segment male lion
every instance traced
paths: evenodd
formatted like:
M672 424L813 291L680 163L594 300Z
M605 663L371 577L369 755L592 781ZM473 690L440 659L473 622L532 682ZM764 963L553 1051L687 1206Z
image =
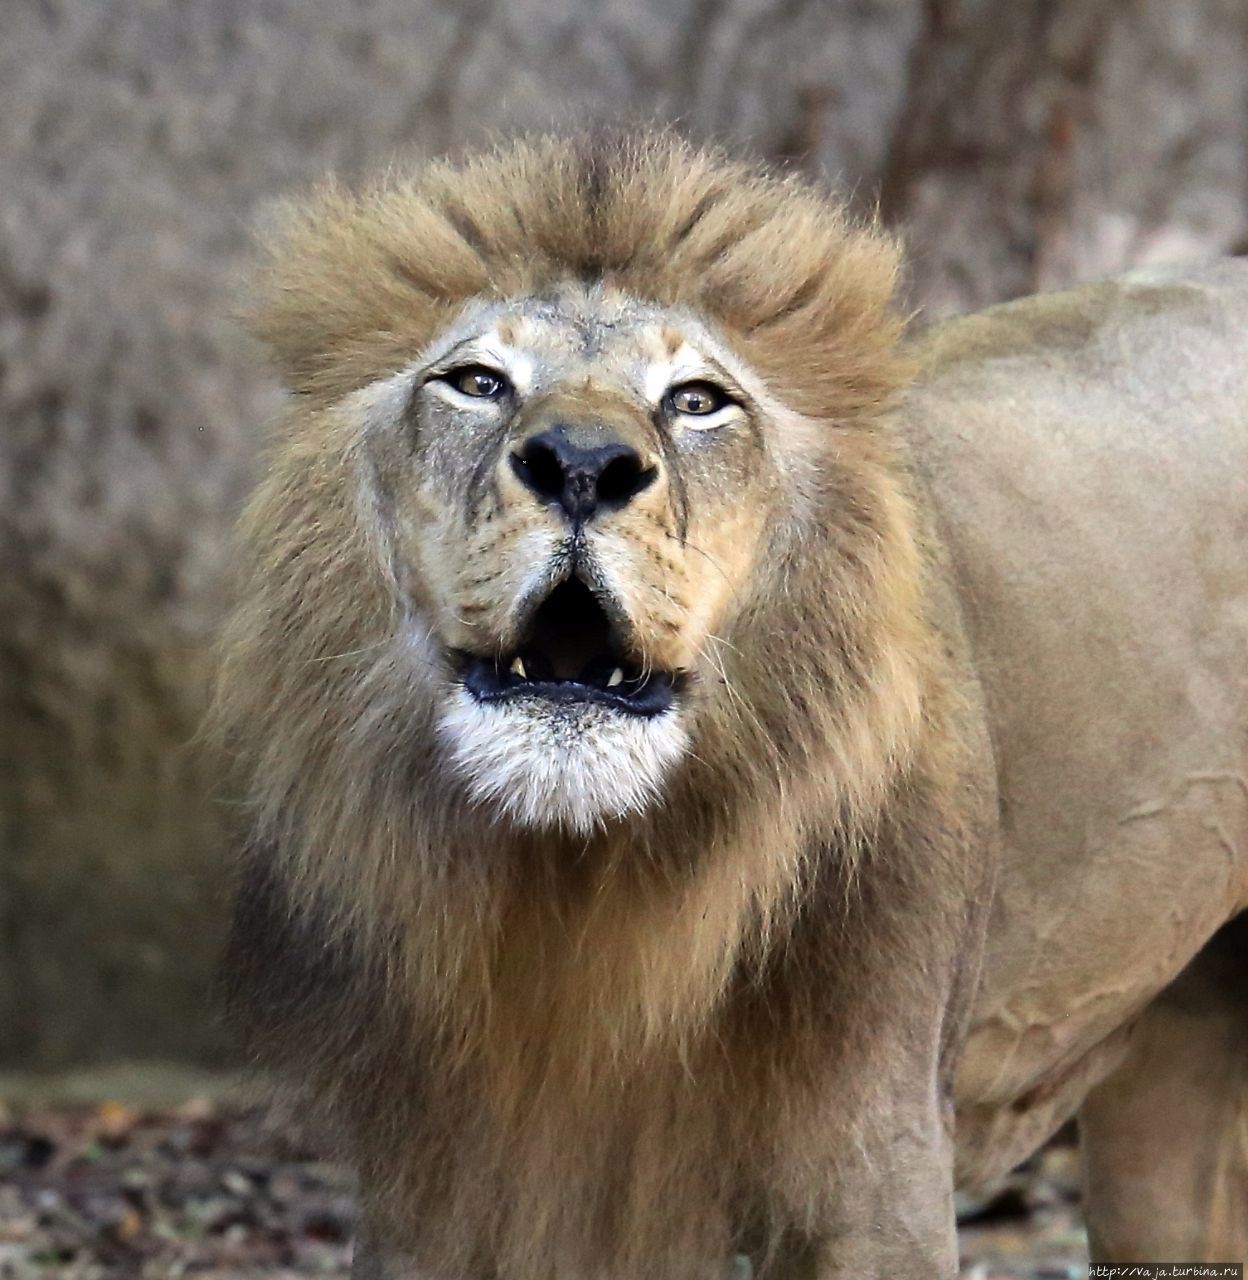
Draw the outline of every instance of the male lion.
M1004 1171L1077 1112L1085 1142L1093 1248L1098 1259L1248 1259L1248 952L1237 916L1248 902L1248 271L1227 265L1183 280L1102 285L951 323L908 350L891 304L897 249L811 189L660 137L526 141L353 195L331 187L291 214L261 284L255 318L294 395L245 529L245 577L223 657L221 713L252 782L254 833L244 868L231 961L237 999L259 1051L335 1121L360 1176L367 1234L356 1274L398 1280L713 1280L749 1257L755 1276L924 1280L956 1273L953 1186Z

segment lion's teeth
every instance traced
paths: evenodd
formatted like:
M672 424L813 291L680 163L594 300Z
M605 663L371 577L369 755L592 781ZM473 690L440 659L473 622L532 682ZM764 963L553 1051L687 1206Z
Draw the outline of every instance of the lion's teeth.
M522 680L527 678L526 670L521 658L517 655L513 660L510 667L510 672Z
M624 675L621 667L617 667L613 671L607 682L607 687L612 688L617 686L623 682Z

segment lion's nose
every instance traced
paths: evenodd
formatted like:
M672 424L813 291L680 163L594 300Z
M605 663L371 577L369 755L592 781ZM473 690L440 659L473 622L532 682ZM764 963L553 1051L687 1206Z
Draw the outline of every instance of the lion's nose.
M583 523L593 518L600 509L619 510L655 480L656 468L646 466L640 454L629 445L616 441L590 447L574 442L561 426L526 439L510 458L513 471L526 487L544 502L558 504L573 523Z

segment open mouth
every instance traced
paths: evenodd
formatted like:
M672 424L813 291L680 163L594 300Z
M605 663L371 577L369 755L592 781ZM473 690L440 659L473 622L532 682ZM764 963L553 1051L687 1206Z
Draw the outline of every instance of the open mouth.
M535 612L517 651L494 659L470 654L460 654L460 671L465 687L481 702L498 702L524 696L562 702L595 702L632 715L655 716L672 706L682 678L675 673L641 669L624 654L614 625L593 591L578 578L570 578L554 588Z

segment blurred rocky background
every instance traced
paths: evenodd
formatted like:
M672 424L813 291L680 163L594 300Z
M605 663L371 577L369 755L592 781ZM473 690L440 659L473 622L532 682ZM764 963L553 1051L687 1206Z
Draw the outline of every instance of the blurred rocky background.
M194 739L205 702L205 647L219 618L226 532L252 475L260 429L279 393L229 320L232 294L264 203L331 170L348 173L485 139L490 132L619 116L664 120L825 177L908 233L911 301L928 317L1143 264L1238 252L1248 225L1248 6L1241 0L492 0L0 0L0 1069L49 1069L141 1058L213 1065L229 1056L210 995L232 809L211 757Z

